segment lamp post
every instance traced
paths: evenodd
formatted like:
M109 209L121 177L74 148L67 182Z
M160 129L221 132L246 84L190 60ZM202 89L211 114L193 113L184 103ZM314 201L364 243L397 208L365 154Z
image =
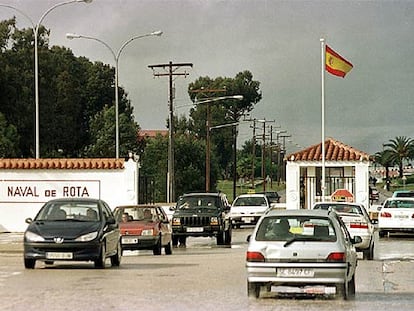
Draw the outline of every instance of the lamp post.
M154 36L161 36L163 32L161 31L156 31L142 35L138 35L131 38L122 44L122 45L116 54L113 49L105 42L97 38L88 36L69 33L65 35L69 39L87 39L96 41L102 44L109 49L114 59L115 63L115 124L116 131L115 135L116 155L117 160L119 157L119 113L118 84L119 59L121 53L126 46L131 42L137 39L145 37Z
M24 16L31 24L34 37L34 63L35 85L35 146L35 158L38 159L40 158L39 130L39 90L38 67L38 34L39 28L44 18L53 10L58 7L69 4L79 2L90 3L94 0L71 0L56 4L48 9L43 14L36 25L30 17L25 13L19 9L13 6L0 4L0 6L9 8L14 10L18 12Z
M211 117L210 104L216 102L229 99L243 100L244 97L241 95L235 95L231 96L224 96L207 99L202 101L198 101L196 100L195 104L199 105L200 104L207 104L207 110L206 133L206 160L205 167L206 165L205 186L205 191L208 192L210 191L210 165L211 159L210 161L211 147L210 131L211 127Z

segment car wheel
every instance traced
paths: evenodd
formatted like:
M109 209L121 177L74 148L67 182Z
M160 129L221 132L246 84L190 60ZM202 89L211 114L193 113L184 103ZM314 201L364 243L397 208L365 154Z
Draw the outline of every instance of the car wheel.
M260 296L260 283L247 282L247 291L248 297L255 298L259 298Z
M224 233L223 231L219 231L216 238L217 244L218 245L223 245L224 243Z
M117 250L116 254L110 257L111 262L111 266L116 266L116 267L120 266L122 253L122 250L121 245L119 240L118 242L117 246Z
M171 242L170 242L164 247L165 251L166 256L167 255L171 255L172 253L172 249Z
M48 265L53 265L54 263L54 261L50 261L49 260L45 261L45 264Z
M346 298L347 300L351 300L355 298L356 287L355 286L355 275L353 275L351 280L348 283L348 293Z
M231 245L232 237L232 228L233 227L229 226L228 230L225 231L224 240L225 245Z
M103 243L100 250L100 254L98 258L94 261L95 268L104 269L105 267L106 251L105 246L105 242L103 242Z
M34 269L36 260L35 259L31 259L25 258L24 261L24 265L26 269Z
M177 237L179 236L173 235L172 237L172 241L173 247L177 247L179 238Z
M161 237L159 237L159 241L157 242L156 246L154 246L153 250L153 254L156 255L161 255L162 246L161 245Z
M384 237L385 236L387 232L382 230L380 230L379 233L379 237Z

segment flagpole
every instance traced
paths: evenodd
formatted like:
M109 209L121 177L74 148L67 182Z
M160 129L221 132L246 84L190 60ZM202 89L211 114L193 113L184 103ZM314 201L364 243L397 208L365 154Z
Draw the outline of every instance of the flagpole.
M321 200L324 201L325 199L325 65L326 61L325 46L325 39L321 37L320 41L321 45L321 143L322 151L321 149L322 155L322 166L321 187Z

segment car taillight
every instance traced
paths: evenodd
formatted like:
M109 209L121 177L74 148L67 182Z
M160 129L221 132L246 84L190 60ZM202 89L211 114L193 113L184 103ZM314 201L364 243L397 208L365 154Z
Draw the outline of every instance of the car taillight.
M381 212L380 215L380 217L389 218L393 217L392 216L391 213L387 212Z
M345 262L346 260L346 254L342 252L332 252L334 253L330 253L326 260L329 262Z
M265 259L262 253L258 252L249 252L249 250L246 254L246 261L249 262L265 262Z
M357 229L368 229L368 224L364 223L351 223L350 226L350 228Z

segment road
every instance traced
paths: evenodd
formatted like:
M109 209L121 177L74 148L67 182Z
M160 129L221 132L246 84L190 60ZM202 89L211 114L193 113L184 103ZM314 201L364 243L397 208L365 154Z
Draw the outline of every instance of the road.
M15 250L9 252L3 248L0 252L0 310L47 310L200 310L290 310L332 310L335 303L335 310L414 310L414 280L412 276L414 265L414 236L394 236L377 241L374 261L359 261L356 280L356 299L352 301L325 299L296 299L288 298L278 299L274 296L265 294L261 299L249 299L246 294L245 253L247 245L246 237L251 231L251 227L234 230L232 247L217 247L214 238L190 238L186 249L174 249L172 255L153 256L150 251L126 252L120 268L111 268L108 261L105 270L95 270L92 263L60 263L49 267L37 262L35 270L24 270L21 251Z

